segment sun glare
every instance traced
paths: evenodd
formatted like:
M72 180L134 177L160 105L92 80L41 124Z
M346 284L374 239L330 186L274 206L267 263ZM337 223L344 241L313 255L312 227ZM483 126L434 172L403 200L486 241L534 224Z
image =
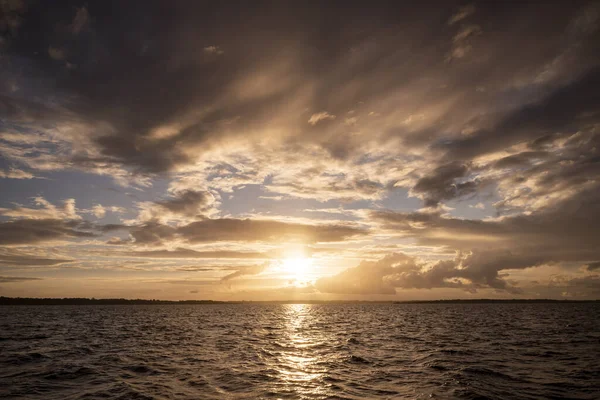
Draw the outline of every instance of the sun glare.
M300 258L287 258L282 260L282 269L285 274L290 276L299 281L306 280L312 269L312 259L308 258L298 257Z

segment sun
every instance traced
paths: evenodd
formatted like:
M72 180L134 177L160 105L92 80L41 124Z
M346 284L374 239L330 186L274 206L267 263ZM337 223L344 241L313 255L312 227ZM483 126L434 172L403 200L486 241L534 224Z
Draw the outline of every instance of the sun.
M282 271L287 275L299 281L306 280L312 270L313 262L311 258L298 257L296 258L287 258L283 259L281 263L282 267Z

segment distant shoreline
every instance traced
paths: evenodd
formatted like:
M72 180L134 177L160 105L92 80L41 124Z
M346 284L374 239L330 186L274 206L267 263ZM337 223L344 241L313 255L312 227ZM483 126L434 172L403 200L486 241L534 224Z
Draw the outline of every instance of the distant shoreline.
M203 300L181 300L175 301L167 300L145 299L124 299L120 298L114 299L74 298L13 298L0 296L0 305L184 305L203 304L207 305L214 304L374 304L378 303L395 304L491 304L495 303L510 304L545 303L600 303L600 300L568 300L546 299L453 299L435 300L379 301L357 300L296 300L274 301L225 301Z

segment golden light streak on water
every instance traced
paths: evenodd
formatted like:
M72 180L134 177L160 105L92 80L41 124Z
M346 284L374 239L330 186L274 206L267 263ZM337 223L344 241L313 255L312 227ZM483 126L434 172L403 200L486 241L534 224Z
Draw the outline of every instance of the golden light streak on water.
M327 333L318 331L311 327L313 322L312 306L307 304L291 304L286 306L285 313L286 317L285 322L286 351L282 353L282 367L279 371L285 382L296 389L297 394L303 398L314 398L315 395L324 394L323 387L320 383L326 369L322 366L326 360L319 354L318 349L326 345Z

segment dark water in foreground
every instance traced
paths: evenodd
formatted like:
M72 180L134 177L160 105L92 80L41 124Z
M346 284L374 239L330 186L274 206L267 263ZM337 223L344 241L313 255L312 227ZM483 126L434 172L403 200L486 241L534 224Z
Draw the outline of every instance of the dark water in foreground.
M0 399L111 399L348 398L395 398L536 399L549 398L600 399L600 306L589 304L408 304L286 305L27 306L0 307Z

